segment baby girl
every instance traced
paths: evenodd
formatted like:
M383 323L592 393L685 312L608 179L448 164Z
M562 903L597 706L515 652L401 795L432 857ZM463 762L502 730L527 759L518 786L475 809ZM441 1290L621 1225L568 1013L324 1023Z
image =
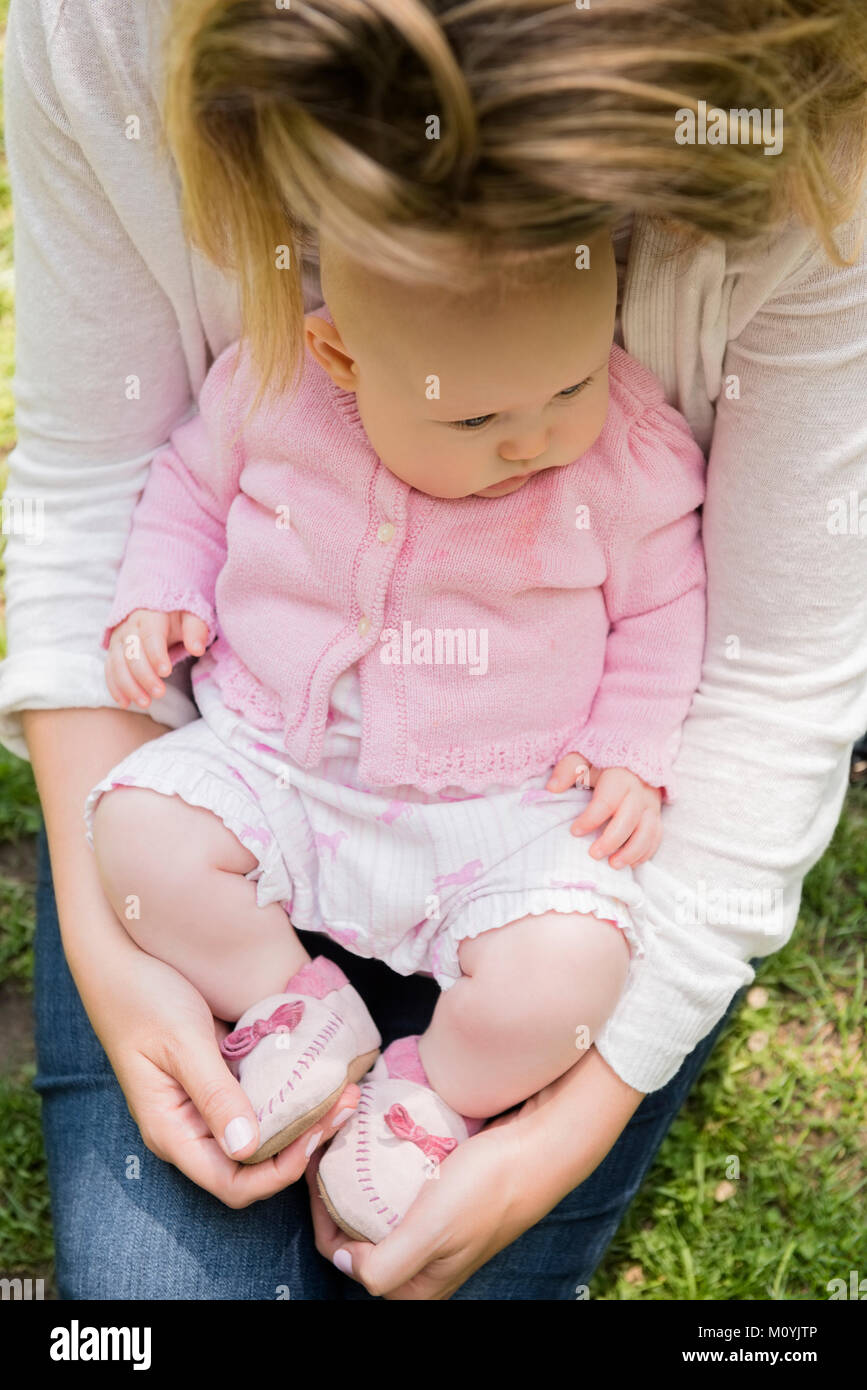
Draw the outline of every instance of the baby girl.
M319 1190L333 1217L350 1236L378 1242L394 1228L442 1159L492 1117L532 1096L576 1064L610 1016L649 930L633 867L656 852L682 724L698 683L706 614L699 516L705 459L654 376L615 344L616 270L609 234L598 233L579 254L487 273L484 288L412 288L376 275L327 235L320 242L323 305L305 318L306 356L298 390L249 409L258 384L243 337L216 358L200 394L199 409L155 456L135 512L103 641L109 692L121 707L160 700L174 661L193 654L192 680L201 717L137 748L88 793L84 817L104 888L121 922L140 947L179 969L200 991L216 1018L235 1024L220 1049L252 1104L259 1131L242 1121L227 1142L242 1163L260 1162L311 1131L353 1081L363 1081L358 1107L332 1140L319 1166ZM363 1000L331 957L309 957L295 930L324 933L354 955L381 959L400 975L431 974L442 991L426 1033L394 1040L386 1049Z

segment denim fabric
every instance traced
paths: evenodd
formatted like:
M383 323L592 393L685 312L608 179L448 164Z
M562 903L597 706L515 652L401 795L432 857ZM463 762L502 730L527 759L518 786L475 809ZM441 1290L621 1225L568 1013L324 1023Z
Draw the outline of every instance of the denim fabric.
M315 1249L304 1180L239 1212L228 1208L146 1149L103 1049L91 1027L66 964L60 937L45 829L39 835L35 967L37 1072L52 1196L58 1291L62 1299L237 1300L349 1300L370 1298L366 1290L334 1269ZM501 1300L573 1300L577 1284L588 1284L675 1117L740 996L736 996L725 1019L699 1044L667 1086L646 1096L613 1148L591 1176L537 1224L480 1269L453 1295L454 1299ZM336 960L365 999L387 1045L392 1039L425 1030L440 991L432 980L419 976L400 978L379 962L355 957L320 934L300 934L311 954L325 954Z

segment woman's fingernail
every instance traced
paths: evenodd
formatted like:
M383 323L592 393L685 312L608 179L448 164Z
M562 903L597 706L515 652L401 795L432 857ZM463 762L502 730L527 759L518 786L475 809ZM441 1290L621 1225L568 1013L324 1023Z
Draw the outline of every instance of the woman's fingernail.
M309 1158L316 1146L322 1134L322 1131L315 1131L310 1137L305 1149L305 1156Z
M350 1253L344 1247L335 1252L333 1256L333 1263L340 1271L351 1276L353 1272L352 1258Z
M235 1153L247 1145L253 1137L253 1130L249 1120L244 1116L233 1118L224 1130L224 1140L226 1147L230 1153Z
M355 1113L353 1108L343 1108L337 1115L332 1123L332 1127L336 1128L347 1120L351 1116Z

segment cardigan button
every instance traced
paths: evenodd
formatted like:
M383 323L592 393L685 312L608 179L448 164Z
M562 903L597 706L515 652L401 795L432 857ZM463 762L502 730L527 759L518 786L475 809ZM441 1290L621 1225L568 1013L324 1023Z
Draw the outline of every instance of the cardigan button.
M377 532L378 539L382 542L387 542L391 540L394 535L395 529L394 525L389 520L380 525Z
M357 630L360 636L365 636L370 627L370 620L365 614L360 620L357 626Z

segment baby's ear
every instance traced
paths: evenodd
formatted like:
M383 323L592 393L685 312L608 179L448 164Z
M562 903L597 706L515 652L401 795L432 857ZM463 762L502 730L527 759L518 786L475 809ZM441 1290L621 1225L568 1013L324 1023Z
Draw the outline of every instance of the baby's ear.
M304 320L305 341L308 350L319 364L339 387L346 390L355 391L357 374L355 361L346 348L336 325L315 314L306 314Z

